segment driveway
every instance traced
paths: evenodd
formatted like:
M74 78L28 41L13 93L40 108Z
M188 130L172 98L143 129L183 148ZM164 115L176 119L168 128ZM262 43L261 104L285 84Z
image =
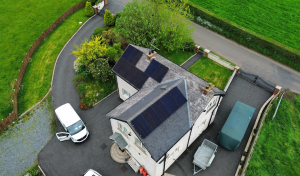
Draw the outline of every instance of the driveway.
M267 99L269 99L272 94L257 86L256 86L241 78L236 76L233 80L227 92L220 105L216 115L215 120L200 136L179 158L166 172L172 174L179 176L189 176L193 174L193 166L192 162L193 160L193 156L197 149L202 143L205 138L209 140L218 145L216 156L210 167L198 174L202 176L233 176L235 173L241 158L243 152L250 135L251 131L253 127L257 116L260 109ZM255 112L246 132L244 137L239 147L234 151L230 151L217 144L216 138L219 132L225 123L236 101L242 102L256 108Z
M193 37L196 43L197 43L201 46L213 51L239 66L244 70L254 73L260 76L286 88L289 88L293 91L300 93L300 73L282 64L277 62L272 59L258 53L238 44L230 40L195 23L190 26L195 26L195 30L193 34Z

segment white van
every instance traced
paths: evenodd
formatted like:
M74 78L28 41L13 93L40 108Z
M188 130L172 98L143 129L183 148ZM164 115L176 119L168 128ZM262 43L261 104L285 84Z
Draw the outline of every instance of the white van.
M55 110L55 113L62 125L67 132L64 132L56 133L57 138L61 141L69 140L71 138L72 141L76 143L78 143L82 142L86 140L89 134L89 133L84 123L83 122L69 103L67 103L59 107Z

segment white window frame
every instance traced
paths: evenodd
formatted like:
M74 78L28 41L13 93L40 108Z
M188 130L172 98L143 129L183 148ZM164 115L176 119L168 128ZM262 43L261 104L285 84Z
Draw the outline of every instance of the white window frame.
M206 124L206 120L208 119L205 119L198 127L198 132L201 128L202 130L202 127Z
M212 107L216 105L216 102L217 98L214 98L214 100L210 102L208 106L207 107L206 115L212 108Z
M138 138L135 138L135 143L141 148L146 151L146 149L142 143Z
M120 130L126 134L127 134L127 129L120 123L118 123L118 126Z
M168 154L167 159L168 161L171 157L172 159L172 156L174 156L174 154L178 152L180 147L179 145L178 147L177 147L169 154Z
M123 95L127 97L128 98L131 96L129 92L127 92L124 88L123 90Z

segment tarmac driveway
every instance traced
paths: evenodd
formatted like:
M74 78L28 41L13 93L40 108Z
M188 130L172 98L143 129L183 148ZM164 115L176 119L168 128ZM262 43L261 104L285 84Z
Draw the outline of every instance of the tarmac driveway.
M205 138L209 140L218 145L217 153L210 167L203 171L197 174L203 176L233 176L235 173L241 158L243 152L250 135L251 131L253 127L257 116L260 109L267 99L269 99L272 94L261 88L241 78L236 76L233 80L227 92L220 105L216 115L215 120L199 137L179 158L166 172L172 174L179 176L189 176L193 175L193 165L192 163L194 154ZM242 102L256 108L255 112L246 132L244 137L239 147L234 151L230 151L224 148L217 143L216 139L219 132L225 123L236 101Z

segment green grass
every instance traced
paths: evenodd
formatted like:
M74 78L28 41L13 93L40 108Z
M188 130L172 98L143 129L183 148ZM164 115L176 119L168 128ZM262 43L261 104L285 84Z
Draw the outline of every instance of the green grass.
M207 0L189 0L192 2L212 12L237 24L253 31L259 34L275 40L297 50L300 50L300 40L299 33L300 25L299 21L300 15L299 11L300 7L300 2L297 0L291 0L287 1L277 0L250 1L228 0L226 2L222 0L213 0L215 1Z
M70 38L78 29L80 26L79 21L84 23L88 18L85 14L84 7L75 12L71 15L56 28L53 31L42 43L37 49L34 53L32 57L32 61L28 64L22 83L25 87L19 91L18 100L18 113L21 114L31 107L44 97L50 88L53 70L56 59L59 53L65 44Z
M300 127L300 95L291 92L287 92L282 100L280 105L276 116L274 120L272 121L273 114L279 101L277 100L273 105L267 115L256 145L249 164L246 174L248 176L255 176L259 175L268 176L300 176Z
M21 0L17 1L2 1L0 8L1 13L0 22L0 71L0 93L1 97L0 102L1 105L0 110L0 120L8 116L9 113L13 111L11 100L12 86L13 85L18 76L20 67L25 56L30 47L41 34L61 15L70 8L80 2L82 0L53 0L49 1L45 0L36 1L30 0Z
M228 81L232 74L232 71L213 61L209 59L208 59L204 54L200 60L199 60L193 65L188 69L189 71L203 79L213 84L217 87L223 90L224 90Z
M180 65L188 59L194 54L196 53L192 52L179 50L176 52L168 52L164 49L160 49L160 50L155 51L162 56L170 60L178 65Z
M114 77L112 78L106 82L100 82L99 80L91 79L85 81L86 85L87 92L85 96L83 97L82 98L82 102L86 103L84 104L92 105L96 103L111 93L117 89L116 81ZM97 95L98 92L98 97Z

